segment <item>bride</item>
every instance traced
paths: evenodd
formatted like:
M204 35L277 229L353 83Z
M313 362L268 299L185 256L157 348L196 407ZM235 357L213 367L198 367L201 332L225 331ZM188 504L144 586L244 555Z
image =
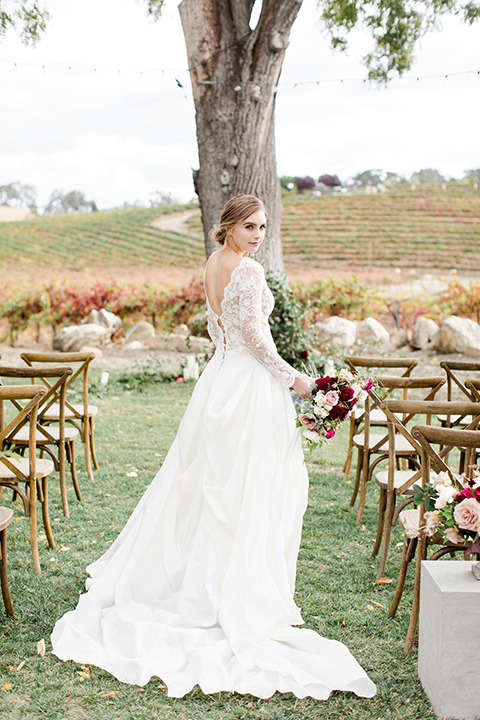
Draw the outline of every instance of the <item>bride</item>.
M56 623L52 636L53 653L61 659L96 665L126 683L145 685L152 676L160 676L172 697L182 697L198 684L204 693L231 691L267 698L277 691L324 700L336 689L371 698L377 689L343 643L323 638L311 630L292 627L304 623L293 598L302 519L307 503L308 480L289 389L291 385L300 396L309 397L311 381L279 357L269 330L268 317L273 308L273 297L266 284L262 266L248 255L256 252L265 237L266 211L260 199L244 194L227 202L213 236L221 247L207 262L205 277L209 332L217 349L197 384L165 462L137 506L122 532L106 553L86 569L91 576L75 610L67 613Z

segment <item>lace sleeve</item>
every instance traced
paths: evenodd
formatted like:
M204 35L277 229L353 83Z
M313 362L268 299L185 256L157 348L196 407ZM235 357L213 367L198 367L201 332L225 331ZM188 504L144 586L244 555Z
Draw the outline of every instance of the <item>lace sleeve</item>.
M240 296L239 302L240 326L243 341L251 353L286 387L290 387L297 376L301 374L285 361L278 353L268 328L264 324L268 322L262 311L262 294L265 282L261 266L257 262L253 265L245 263L237 275L239 284Z

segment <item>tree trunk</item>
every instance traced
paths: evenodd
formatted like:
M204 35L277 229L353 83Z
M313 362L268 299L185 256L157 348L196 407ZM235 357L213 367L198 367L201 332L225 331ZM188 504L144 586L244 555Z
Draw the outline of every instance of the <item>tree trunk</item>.
M257 26L251 31L249 23L254 0L182 0L179 7L186 43L196 114L196 125L200 167L194 171L194 185L200 200L207 258L215 248L208 238L208 231L218 220L226 200L240 193L254 194L264 201L268 209L267 239L257 255L268 271L284 270L281 240L281 192L276 166L274 127L275 89L279 78L291 28L301 6L303 0L264 0Z

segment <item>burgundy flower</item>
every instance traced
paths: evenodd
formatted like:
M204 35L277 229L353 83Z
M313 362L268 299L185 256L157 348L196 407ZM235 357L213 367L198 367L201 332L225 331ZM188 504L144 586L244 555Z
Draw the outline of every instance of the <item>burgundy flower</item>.
M315 382L320 390L326 392L332 389L333 379L329 376L324 376L326 377L316 379Z
M480 486L478 487L476 487L473 491L473 495L477 502L480 502Z
M465 499L472 498L474 497L474 493L470 487L467 487L463 489L463 490L456 494L455 499L457 503L461 502Z
M325 435L326 439L328 439L334 436L335 435L335 431L332 429L328 429Z
M335 405L331 410L329 414L330 418L344 420L348 414L348 410L340 405Z
M307 350L302 350L300 354L301 358L305 359L309 357L309 354Z
M340 390L340 399L343 401L348 401L352 399L354 394L354 390L350 387L345 387Z

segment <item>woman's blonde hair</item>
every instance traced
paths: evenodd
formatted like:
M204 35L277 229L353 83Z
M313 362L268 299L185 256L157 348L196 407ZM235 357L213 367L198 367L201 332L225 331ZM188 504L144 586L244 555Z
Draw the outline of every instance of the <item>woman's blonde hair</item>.
M244 220L258 210L262 210L267 215L266 209L262 201L253 195L242 194L230 199L223 208L219 223L214 225L209 234L210 238L215 242L223 246L225 244L228 231L232 230L236 225Z

